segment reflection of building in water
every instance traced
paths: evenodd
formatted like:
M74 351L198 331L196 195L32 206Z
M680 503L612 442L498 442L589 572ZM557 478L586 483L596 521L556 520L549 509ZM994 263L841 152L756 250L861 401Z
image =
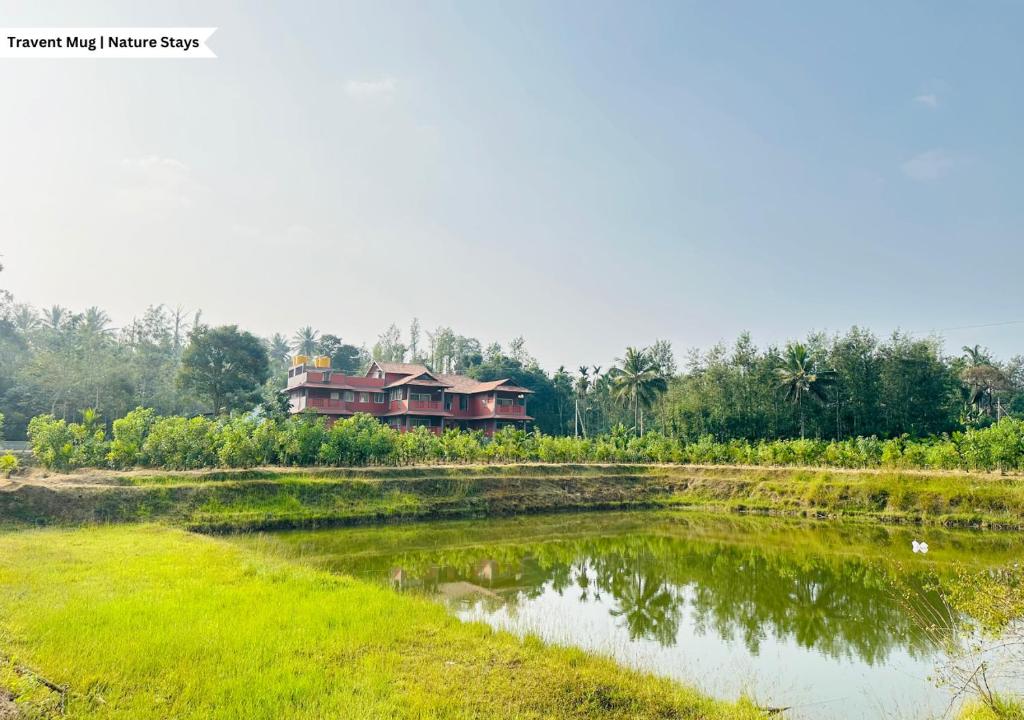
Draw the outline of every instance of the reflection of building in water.
M477 593L497 598L499 595L508 599L524 592L529 594L538 591L549 575L541 570L533 556L527 555L514 561L500 562L492 558L470 563L464 567L452 565L431 565L421 570L398 567L391 568L389 576L391 585L399 590L417 590L454 597Z

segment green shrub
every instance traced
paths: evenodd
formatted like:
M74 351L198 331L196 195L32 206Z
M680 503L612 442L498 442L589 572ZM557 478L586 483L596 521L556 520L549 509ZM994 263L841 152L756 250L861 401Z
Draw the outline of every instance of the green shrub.
M55 418L50 414L33 417L28 424L27 432L32 452L42 466L49 469L66 470L73 468L76 457L74 443L75 437L65 420Z
M314 412L305 412L288 418L281 426L277 440L277 454L281 464L302 466L315 464L318 460L321 448L327 437L326 421L323 417Z
M19 463L17 458L11 453L0 455L0 476L9 477L19 469Z
M167 417L157 419L151 426L143 444L143 452L148 465L168 469L182 470L214 467L218 462L216 443L217 431L216 424L203 417L196 417L188 419L181 417Z
M139 407L127 413L124 417L114 421L112 431L113 436L107 458L112 467L125 468L147 464L143 455L143 444L148 433L156 418L154 409Z
M319 452L319 462L330 465L351 465L386 464L394 461L397 431L393 430L369 414L358 413L349 418L337 421L328 432ZM430 433L423 427L424 432Z

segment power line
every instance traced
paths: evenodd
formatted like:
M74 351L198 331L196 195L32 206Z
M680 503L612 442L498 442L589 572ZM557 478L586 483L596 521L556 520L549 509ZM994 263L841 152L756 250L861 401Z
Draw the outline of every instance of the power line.
M941 328L934 328L929 332L939 332L960 330L986 328L1020 324L1024 324L1024 320L1010 320L1012 321L1007 321L992 323L960 326Z

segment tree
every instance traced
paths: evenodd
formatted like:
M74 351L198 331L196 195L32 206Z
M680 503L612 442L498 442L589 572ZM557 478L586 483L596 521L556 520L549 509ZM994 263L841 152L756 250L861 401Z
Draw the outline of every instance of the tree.
M407 349L405 345L401 343L401 335L400 331L396 325L392 324L387 330L378 337L378 341L373 348L373 357L375 360L388 362L404 362Z
M967 365L960 375L967 392L967 401L973 416L971 420L975 421L982 417L991 417L995 412L995 397L997 392L1011 389L1011 382L1001 370L993 365L990 356L976 344L972 347L963 346L963 358Z
M192 332L189 345L184 352L178 379L180 387L207 401L214 414L239 409L247 409L259 401L260 388L269 376L269 364L266 350L258 338L247 332L240 332L235 325L212 328L200 326Z
M642 435L641 408L648 407L663 393L668 389L667 382L651 351L627 347L625 357L616 361L621 364L610 371L615 396L623 405L632 406L634 416L634 430Z
M786 399L797 405L800 417L801 440L805 435L805 424L803 398L808 395L822 402L827 402L826 388L832 381L834 373L828 370L816 371L814 358L809 352L806 346L800 343L793 343L787 347L784 365L776 370L780 385L785 392Z
M299 329L292 338L292 346L296 353L307 355L314 355L317 351L319 337L319 333L313 328L307 325Z
M280 333L274 333L267 344L268 359L273 366L278 369L287 369L291 359L291 348L285 336Z

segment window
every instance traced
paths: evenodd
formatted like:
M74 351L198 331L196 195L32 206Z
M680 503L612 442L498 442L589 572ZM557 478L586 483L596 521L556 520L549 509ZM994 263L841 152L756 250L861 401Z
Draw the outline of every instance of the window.
M352 402L354 399L354 395L353 391L347 390L343 394L344 401L348 402Z
M333 390L330 394L330 399L334 400L338 400L340 396L339 392Z
M377 404L383 404L385 401L385 393L373 393L373 402Z
M501 407L508 407L513 406L514 402L512 398L499 397L497 400L497 405Z
M445 396L444 403L444 407L445 411L450 411L452 407L452 400L451 396Z
M464 411L469 409L469 395L460 395L459 400L459 409Z
M409 417L409 423L410 427L423 426L428 427L432 426L433 422L432 418L426 417Z
M393 401L398 401L403 399L403 388L395 388L390 391L390 399Z
M359 392L359 398L358 402L363 403L370 403L370 393L366 392Z
M416 401L429 402L433 399L430 393L419 393L411 392L410 395L410 399Z

